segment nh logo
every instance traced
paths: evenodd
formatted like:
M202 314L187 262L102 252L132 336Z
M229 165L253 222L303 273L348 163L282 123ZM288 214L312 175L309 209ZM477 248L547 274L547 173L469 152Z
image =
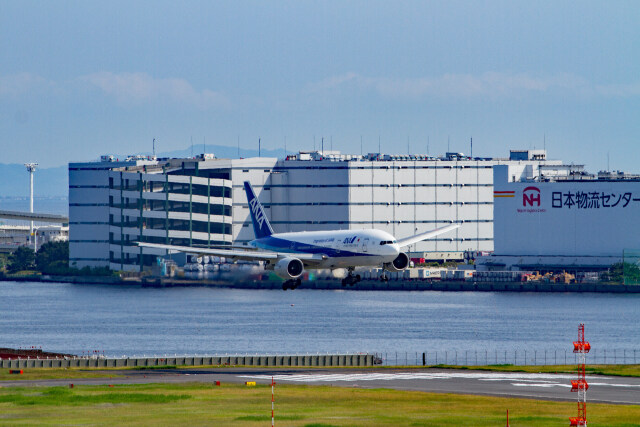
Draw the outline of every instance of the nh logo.
M540 190L536 187L530 186L523 189L523 203L522 201L523 206L534 206L534 203L539 207L541 203L541 199Z
M251 209L252 212L260 229L261 229L264 221L264 213L260 207L259 203L258 202L257 197L255 197L249 202Z

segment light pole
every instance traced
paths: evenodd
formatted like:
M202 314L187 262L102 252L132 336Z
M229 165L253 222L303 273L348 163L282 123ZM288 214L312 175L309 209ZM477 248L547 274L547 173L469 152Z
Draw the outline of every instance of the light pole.
M35 171L38 164L36 163L25 163L26 168L30 175L30 213L33 213L33 176ZM34 233L34 222L32 219L30 222L30 232L29 234L31 240ZM35 242L35 238L33 239L34 247L34 252L36 249Z

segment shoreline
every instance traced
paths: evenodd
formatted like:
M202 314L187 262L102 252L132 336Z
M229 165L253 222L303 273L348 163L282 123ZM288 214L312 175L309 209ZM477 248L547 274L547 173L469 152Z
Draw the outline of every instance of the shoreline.
M298 289L329 290L384 291L432 291L455 292L542 292L563 293L567 292L584 293L640 293L640 285L631 285L600 283L575 283L571 284L540 282L494 282L458 281L404 280L381 282L377 280L363 280L354 286L343 287L338 279L334 280L325 280L303 281ZM38 276L6 277L0 277L0 281L7 282L34 282L65 283L91 285L137 286L155 288L188 287L206 287L244 289L257 289L278 290L282 289L282 282L250 280L246 281L180 279L170 278L134 278L122 279L118 277L108 276Z

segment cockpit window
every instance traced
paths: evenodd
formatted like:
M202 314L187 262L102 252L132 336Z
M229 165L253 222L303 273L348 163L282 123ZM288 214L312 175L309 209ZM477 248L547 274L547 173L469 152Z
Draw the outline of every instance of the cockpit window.
M396 243L395 239L394 241L382 241L381 240L380 245L385 245L389 244Z

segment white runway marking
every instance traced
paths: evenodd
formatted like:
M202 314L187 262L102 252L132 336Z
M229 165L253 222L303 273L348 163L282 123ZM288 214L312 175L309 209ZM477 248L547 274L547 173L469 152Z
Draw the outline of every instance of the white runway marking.
M344 382L367 381L427 380L468 379L474 379L480 381L499 381L508 382L517 387L531 387L550 388L554 387L571 388L570 381L576 379L576 375L564 374L545 374L486 372L439 372L435 373L419 372L409 373L362 373L340 374L308 374L276 375L272 377L277 381L302 382L306 383L321 382ZM622 384L603 382L612 378L602 377L587 377L590 386L602 386L636 388L640 388L640 385ZM244 375L239 377L261 380L271 380L271 376L265 375Z

